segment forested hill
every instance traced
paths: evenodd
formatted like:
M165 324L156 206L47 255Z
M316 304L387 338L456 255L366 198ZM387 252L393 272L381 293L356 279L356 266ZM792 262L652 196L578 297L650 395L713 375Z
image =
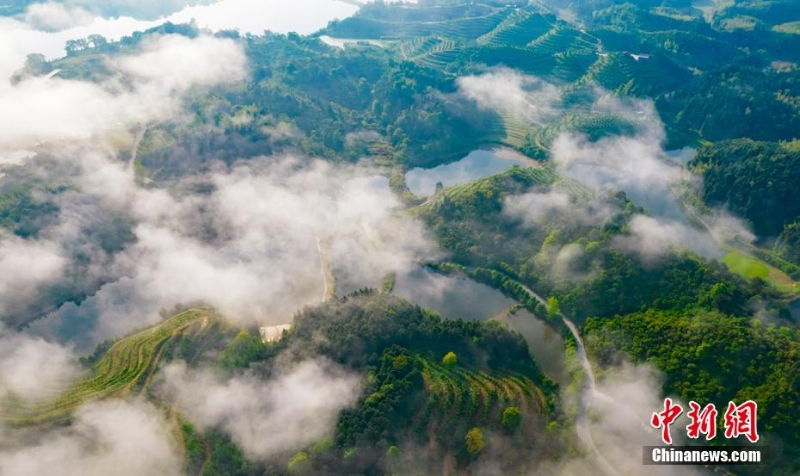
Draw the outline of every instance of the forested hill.
M324 33L344 38L370 38L392 43L405 59L435 69L461 74L478 66L506 66L555 81L580 85L591 81L618 93L653 98L668 128L670 146L678 147L704 139L715 140L743 137L765 140L791 139L797 136L798 109L791 98L798 96L798 74L794 65L800 53L800 35L792 34L791 26L780 21L800 17L800 6L792 2L732 2L699 9L682 2L625 2L578 3L578 24L560 20L558 7L575 8L573 1L568 6L553 2L556 8L542 7L547 1L527 6L496 7L454 6L444 9L434 5L413 9L413 16L407 9L393 8L378 4L365 7L354 17L332 24Z
M775 441L774 437L766 436L767 443L781 449L773 461L773 467L785 466L780 473L776 468L772 474L792 474L792 470L797 468L797 450L800 437L794 414L800 402L800 391L796 384L800 376L800 366L796 357L800 340L797 329L779 328L743 318L733 319L714 312L668 312L648 311L611 320L591 319L586 325L587 338L596 360L610 366L619 357L618 350L622 349L638 361L652 362L668 374L664 386L664 393L681 395L688 399L712 403L721 409L731 400L739 401L751 399L758 402L762 428L774 435L779 435L783 441Z
M704 198L708 204L726 206L732 211L750 221L756 234L766 237L775 237L800 218L800 191L797 186L800 181L800 143L757 142L750 140L736 140L717 143L701 149L691 165L704 177Z
M381 467L405 474L432 474L442 470L442 462L452 458L459 471L482 459L491 460L502 455L503 467L510 471L535 468L538 463L530 454L537 454L545 460L560 451L559 442L543 437L547 423L558 426L559 417L555 407L558 396L557 387L542 374L530 356L527 345L520 335L497 322L476 322L446 320L398 297L365 289L352 295L304 310L295 317L291 331L280 341L266 350L266 362L276 355L301 359L311 356L324 356L351 369L365 373L365 387L357 404L340 415L332 443L326 447L312 446L304 450L312 473L327 472L334 474L374 474ZM464 441L472 428L478 428L487 446L472 447ZM400 454L415 455L411 458L400 458Z
M535 157L546 157L550 142L562 131L577 130L595 138L627 132L641 120L641 112L603 111L593 106L595 85L619 95L652 99L667 128L667 148L742 137L769 141L795 139L800 129L800 83L796 63L800 49L800 37L777 24L776 8L787 18L800 17L790 2L770 2L747 18L763 18L751 27L736 21L749 6L704 11L679 5L611 4L576 23L562 20L558 10L541 3L518 7L491 3L444 5L434 2L405 7L379 3L364 6L353 18L332 22L326 30L308 37L269 34L258 37L230 32L218 33L244 42L253 75L245 86L189 98L195 117L189 124L173 121L147 129L139 154L144 173L156 180L208 168L211 163L290 149L329 159L353 160L366 153L387 163L430 166L454 159L479 145L506 144ZM508 67L560 86L559 96L541 98L570 113L543 121L486 110L456 95L456 77L483 72L491 67ZM102 80L106 55L134 51L148 34L173 33L194 36L199 32L184 25L165 25L145 34L137 33L117 43L94 40L75 42L66 59L46 64L34 59L20 75L38 74L60 68L60 77ZM346 41L343 50L323 42L325 34ZM378 133L369 137L357 135L365 129Z
M503 455L502 465L509 471L535 468L537 463L531 454L549 457L558 449L558 443L544 438L546 424L558 419L555 408L559 390L540 371L530 356L527 345L520 335L497 322L475 322L447 320L395 296L367 290L303 311L294 319L292 332L269 351L277 354L285 350L297 356L323 355L347 366L367 372L367 385L356 407L343 413L338 422L334 446L313 458L314 469L324 468L337 474L370 474L375 467L385 466L402 473L429 474L441 471L442 460L454 456L458 466L464 466L480 457L488 459ZM463 443L471 428L481 428L485 439L494 442L478 452ZM392 453L413 451L415 447L437 448L413 462L392 458ZM358 453L358 458L338 462L346 466L334 470L338 454L348 451ZM516 416L509 421L509 407Z

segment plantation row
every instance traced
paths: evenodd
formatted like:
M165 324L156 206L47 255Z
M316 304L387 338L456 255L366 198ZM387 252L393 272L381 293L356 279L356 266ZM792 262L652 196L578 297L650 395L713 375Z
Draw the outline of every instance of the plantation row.
M572 113L557 121L551 121L549 124L524 131L518 126L513 136L509 133L511 140L509 145L515 145L514 140L519 140L521 134L523 141L527 141L540 148L548 149L554 140L561 134L570 132L584 134L592 140L596 140L610 135L631 133L635 131L636 123L642 119L633 115L627 117L588 111Z
M441 424L446 426L456 421L478 426L499 423L504 410L512 406L520 408L522 414L541 413L546 407L545 398L541 390L527 377L511 374L493 374L456 367L446 367L423 358L418 358L422 366L425 385L430 394L429 405L435 408L429 410L441 416Z
M597 59L596 53L600 46L598 39L572 27L558 22L554 16L531 11L502 9L483 15L443 21L410 21L400 22L362 16L348 18L330 26L326 33L339 38L369 38L373 39L404 38L401 50L407 58L428 67L442 70L455 65L473 62L494 66L508 66L532 75L553 76L564 81L572 82L583 76Z
M429 37L421 37L404 43L404 51L408 57L419 57L437 53L443 51L453 50L457 47L455 42L449 39L436 36L431 36Z
M561 27L552 29L547 33L536 39L526 46L537 50L544 54L553 54L574 49L581 50L597 51L598 45L595 39L577 30L570 28Z
M85 402L113 396L123 396L134 391L145 391L157 368L163 352L174 338L201 319L208 317L208 311L204 309L192 309L180 313L154 326L121 339L110 348L93 369L91 377L79 383L54 400L30 404L17 399L4 401L1 419L13 424L28 424L63 418Z
M553 27L552 22L540 14L521 11L517 11L511 15L495 29L477 39L478 44L483 44L516 45L521 46L526 45L547 32Z
M586 80L595 81L607 89L622 94L641 94L654 95L675 88L682 80L687 79L683 73L676 65L660 57L634 59L627 53L611 53L607 56L602 57L595 63L590 66L585 76Z

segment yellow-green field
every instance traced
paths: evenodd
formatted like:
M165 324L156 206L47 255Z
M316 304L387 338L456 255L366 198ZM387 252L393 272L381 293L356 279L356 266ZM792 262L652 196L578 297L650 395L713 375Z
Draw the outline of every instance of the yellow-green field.
M763 261L734 248L727 248L728 254L721 260L729 268L731 272L738 274L746 279L759 278L763 279L770 283L783 293L792 293L798 291L798 284L784 272L767 264Z

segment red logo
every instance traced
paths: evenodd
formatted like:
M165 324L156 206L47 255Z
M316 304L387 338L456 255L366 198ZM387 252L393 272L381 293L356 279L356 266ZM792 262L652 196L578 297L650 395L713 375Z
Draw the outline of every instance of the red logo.
M759 437L757 433L757 405L753 400L748 400L737 407L732 400L729 404L724 416L725 422L725 438L736 438L743 434L750 442L754 443L758 441Z
M662 429L662 439L665 444L672 444L672 440L669 427L677 418L683 412L683 408L678 404L673 404L671 398L666 398L664 404L664 410L659 413L653 413L651 420L651 424L653 427Z
M752 443L756 443L759 438L757 431L757 404L751 399L737 406L733 401L729 403L724 415L725 438L732 439L744 436ZM717 420L718 412L714 404L709 404L704 407L695 401L689 401L690 409L687 413L690 423L686 426L687 438L698 439L701 435L705 435L705 440L709 441L715 438L717 433ZM670 427L683 412L682 406L671 399L666 397L662 412L652 413L651 424L654 428L661 429L661 436L663 443L672 445L672 437L670 433Z
M706 435L705 438L707 441L713 439L716 435L716 418L718 413L714 404L710 404L703 408L697 402L690 401L691 410L686 415L691 419L691 423L687 427L687 437L694 439L698 439L701 433Z

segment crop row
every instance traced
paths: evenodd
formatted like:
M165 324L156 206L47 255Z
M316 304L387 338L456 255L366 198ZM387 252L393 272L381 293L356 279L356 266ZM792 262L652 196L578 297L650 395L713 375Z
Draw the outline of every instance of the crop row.
M541 15L536 13L519 11L512 14L495 29L476 40L480 44L488 44L515 45L522 46L527 44L549 31L552 27L551 22Z
M431 396L430 403L438 409L436 413L442 416L442 425L447 425L461 420L465 417L473 424L485 424L492 421L498 421L503 410L510 406L517 406L523 411L541 411L545 404L542 392L531 380L526 377L514 374L492 374L460 367L449 368L420 357L425 384Z
M77 384L56 399L30 404L14 398L3 402L3 419L16 424L26 424L61 418L66 416L85 402L112 396L123 396L137 389L144 391L150 379L157 369L163 351L175 337L208 313L205 309L191 309L176 315L156 325L121 339L112 346L94 367L89 378Z

